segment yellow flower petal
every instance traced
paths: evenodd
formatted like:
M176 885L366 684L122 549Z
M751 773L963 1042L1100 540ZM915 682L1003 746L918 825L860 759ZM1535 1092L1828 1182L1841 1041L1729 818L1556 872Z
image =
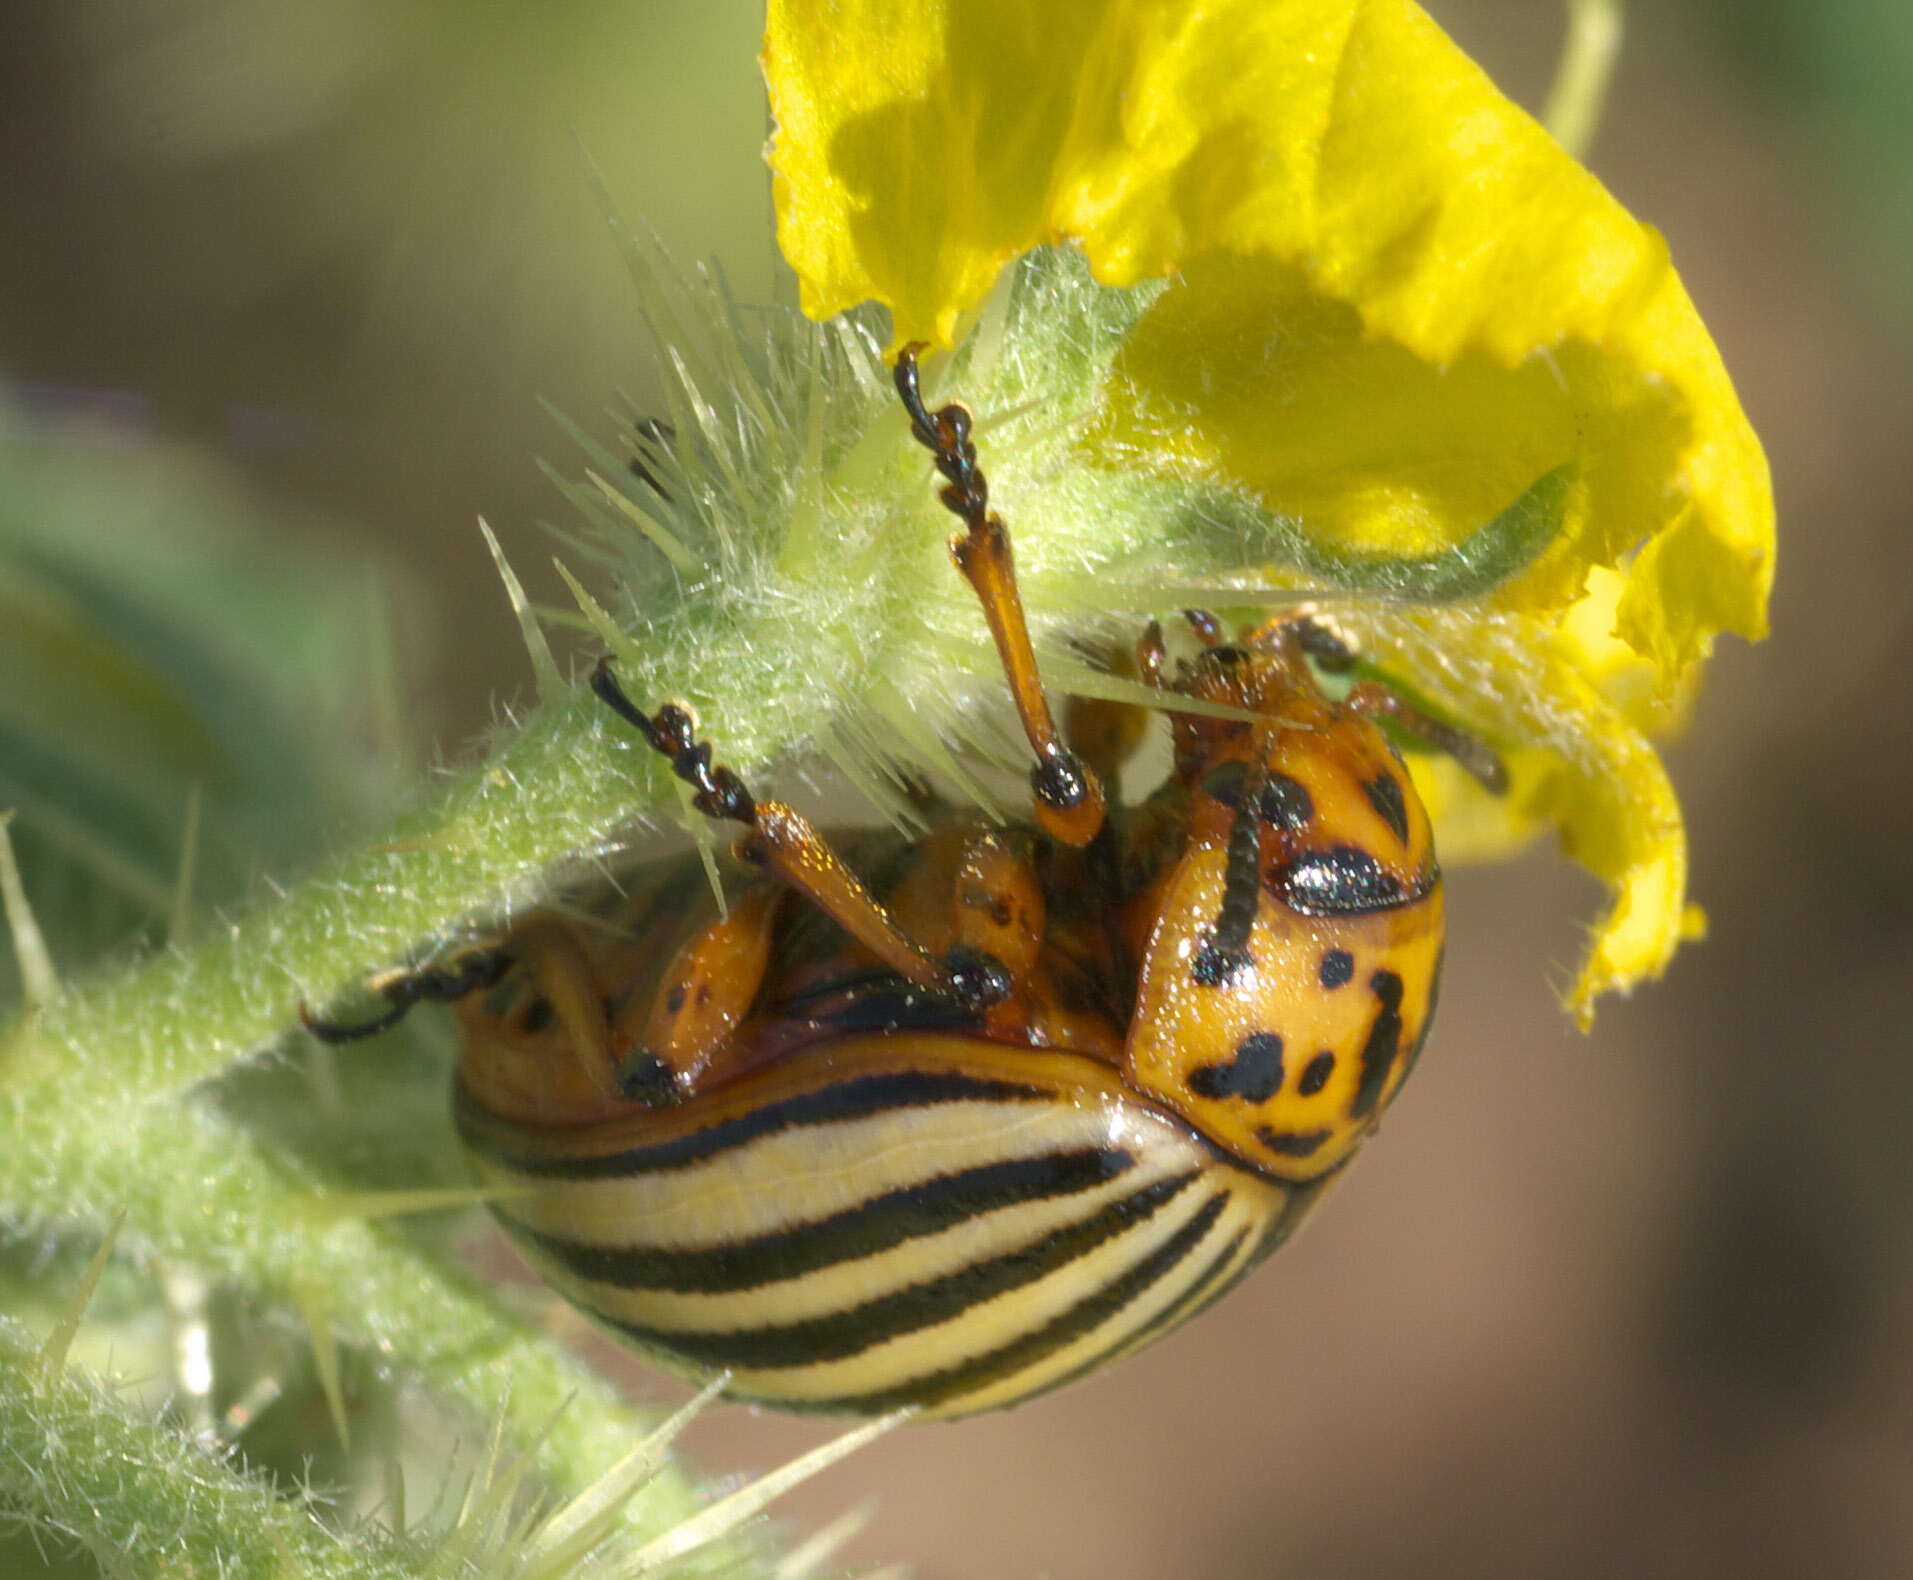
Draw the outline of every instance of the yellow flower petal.
M828 6L776 0L764 54L779 127L773 150L782 242L815 317L873 297L892 309L896 338L946 343L1007 258L1053 238L1079 239L1101 279L1120 284L1182 270L1182 279L1135 335L1116 396L1146 430L1168 409L1184 418L1182 462L1206 463L1333 541L1412 554L1454 543L1563 461L1587 463L1565 541L1510 606L1557 606L1574 596L1587 563L1612 564L1644 542L1621 629L1672 680L1722 629L1760 636L1771 569L1772 511L1764 459L1657 234L1632 219L1407 0L1230 0L1196 9L1174 0L1108 0L1033 8L1017 0L856 0Z
M1020 0L771 0L765 59L779 129L772 150L782 243L815 317L873 298L891 309L896 339L948 344L1007 259L1045 241L1076 240L1107 284L1176 276L1124 343L1091 446L1127 465L1213 480L1252 495L1335 555L1425 562L1469 538L1547 476L1571 478L1560 532L1535 562L1489 596L1486 637L1461 616L1431 615L1452 650L1403 654L1404 677L1473 672L1476 688L1437 699L1506 747L1517 769L1517 802L1500 811L1458 800L1461 844L1511 843L1548 823L1616 892L1573 1003L1656 973L1689 925L1680 811L1640 726L1662 722L1685 674L1721 630L1759 637L1772 573L1773 511L1766 464L1714 349L1655 232L1633 219L1407 0L1082 0L1035 8Z
M1688 848L1679 803L1642 723L1666 721L1670 704L1645 682L1649 665L1610 637L1596 636L1600 657L1592 673L1584 637L1619 595L1619 578L1609 576L1598 586L1591 610L1545 626L1522 614L1485 619L1455 611L1424 611L1411 616L1376 614L1357 621L1367 651L1388 669L1413 676L1430 702L1459 716L1488 720L1518 745L1504 754L1511 784L1505 797L1488 797L1447 758L1416 753L1410 769L1441 831L1444 860L1457 861L1504 853L1552 826L1567 852L1610 886L1614 896L1566 1002L1582 1027L1590 1026L1597 997L1661 975L1679 943L1698 934L1699 916L1684 904Z

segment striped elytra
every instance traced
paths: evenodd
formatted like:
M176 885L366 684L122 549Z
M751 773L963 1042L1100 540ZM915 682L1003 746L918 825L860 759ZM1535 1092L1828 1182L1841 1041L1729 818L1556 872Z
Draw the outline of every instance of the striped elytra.
M459 1127L486 1183L517 1187L495 1209L530 1261L565 1297L668 1369L696 1376L727 1367L732 1394L795 1410L877 1413L911 1403L944 1417L997 1407L1062 1384L1167 1330L1221 1294L1291 1229L1316 1193L1222 1164L1188 1128L1127 1092L1109 1069L1074 1055L1020 1051L945 1034L858 1036L744 1079L728 1092L675 1110L560 1133L503 1123L460 1096Z
M422 999L453 1002L460 1029L456 1123L502 1224L557 1291L668 1369L697 1378L728 1371L732 1396L801 1411L958 1416L1012 1404L1075 1379L1161 1336L1220 1296L1285 1239L1363 1143L1413 1067L1429 1027L1441 962L1444 902L1427 814L1388 734L1449 754L1494 791L1502 773L1491 751L1370 679L1329 697L1317 670L1348 670L1355 656L1321 620L1299 612L1227 636L1214 615L1188 612L1198 649L1172 666L1162 630L1150 624L1132 656L1173 731L1173 771L1150 796L1124 807L1103 792L1143 734L1140 708L1079 704L1060 730L1038 675L1001 520L991 513L962 407L925 405L910 350L895 371L910 429L945 481L939 497L962 524L951 555L982 604L1034 763L1030 822L993 827L921 790L922 835L826 836L785 803L757 800L674 702L645 713L602 662L592 688L690 788L698 811L742 825L720 911L693 856L623 875L617 887L534 912L482 946L381 982L387 1012L363 1026L307 1022L333 1040L381 1029Z

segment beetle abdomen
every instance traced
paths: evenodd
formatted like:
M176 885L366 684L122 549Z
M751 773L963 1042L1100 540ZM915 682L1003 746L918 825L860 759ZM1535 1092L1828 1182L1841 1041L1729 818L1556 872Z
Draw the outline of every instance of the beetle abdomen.
M1315 1193L1282 1187L1224 1162L1180 1121L1127 1093L1107 1067L1081 1056L1013 1049L951 1034L852 1037L692 1101L679 1110L555 1130L499 1121L461 1092L459 1125L487 1183L524 1189L495 1203L501 1220L552 1284L594 1317L682 1373L733 1372L731 1394L806 1410L872 1414L913 1402L946 1417L1001 1406L1064 1382L1165 1331L1209 1303L1287 1234Z

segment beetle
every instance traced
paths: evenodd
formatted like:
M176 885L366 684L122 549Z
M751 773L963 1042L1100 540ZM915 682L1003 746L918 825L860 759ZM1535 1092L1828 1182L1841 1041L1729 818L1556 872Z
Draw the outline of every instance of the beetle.
M673 768L702 814L743 826L733 855L751 872L720 915L692 857L648 867L586 908L537 910L479 949L383 981L386 1012L363 1026L307 1021L332 1041L383 1030L421 999L452 1002L460 1039L454 1099L457 1130L506 1230L561 1294L669 1370L695 1377L728 1370L732 1396L798 1411L954 1417L1008 1405L1068 1382L1148 1343L1214 1301L1291 1234L1358 1149L1417 1061L1435 1004L1444 938L1442 887L1427 814L1381 721L1453 757L1494 790L1502 781L1493 752L1372 680L1332 699L1318 672L1349 669L1354 654L1318 617L1292 612L1228 637L1214 615L1187 612L1199 651L1171 668L1161 625L1149 624L1134 656L1173 721L1173 771L1136 806L1110 805L1104 790L1139 732L1122 712L1092 704L1065 740L1036 669L1005 525L990 509L963 405L926 406L913 345L893 370L914 438L930 451L958 528L950 555L979 598L1033 759L1031 821L1000 828L938 805L929 834L827 837L786 803L757 799L674 702L647 713L626 696L607 658L590 684Z

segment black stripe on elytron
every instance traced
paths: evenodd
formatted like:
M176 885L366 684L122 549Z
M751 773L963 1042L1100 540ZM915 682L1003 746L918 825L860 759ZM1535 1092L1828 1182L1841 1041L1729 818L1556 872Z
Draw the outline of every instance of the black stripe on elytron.
M1213 1195L1190 1221L1147 1257L1043 1326L996 1350L945 1369L882 1390L803 1403L804 1410L876 1414L914 1403L938 1405L981 1390L1027 1370L1101 1325L1171 1271L1207 1237L1230 1198L1226 1190ZM1107 1356L1106 1348L1095 1357L1098 1363Z
M941 1323L1049 1275L1140 1224L1202 1175L1194 1169L1138 1190L1074 1225L1051 1231L1011 1251L839 1311L789 1324L708 1332L652 1328L597 1312L600 1319L636 1340L704 1364L748 1370L798 1367L848 1358L887 1341Z
M886 1110L956 1102L1055 1101L1055 1092L1045 1088L951 1072L903 1071L857 1076L779 1101L671 1140L592 1157L516 1150L491 1145L477 1124L459 1126L468 1147L505 1169L530 1177L579 1180L604 1179L683 1168L780 1130L865 1118Z
M1242 1250L1252 1231L1246 1227L1235 1233L1187 1288L1162 1311L1120 1342L1122 1348L1133 1353L1189 1320L1231 1288L1253 1263L1248 1257L1227 1280L1217 1282ZM1106 1357L1099 1355L1043 1387L1042 1393L1079 1379L1102 1364Z
M1399 1054L1403 1021L1400 1011L1403 995L1403 980L1396 972L1378 969L1370 978L1370 987L1381 1004L1361 1053L1358 1086L1350 1108L1351 1118L1364 1118L1375 1109Z
M1258 1267L1291 1238L1327 1187L1350 1163L1354 1154L1350 1153L1311 1180L1287 1186L1285 1199L1261 1228L1244 1270L1244 1275Z
M578 1277L620 1288L695 1293L728 1292L759 1287L866 1257L1000 1208L1071 1195L1105 1184L1135 1166L1135 1155L1123 1149L1081 1149L1006 1160L932 1178L881 1193L853 1207L810 1222L797 1222L748 1239L691 1248L589 1246L538 1231L509 1217L510 1202L497 1203L498 1212L516 1234Z
M1237 1232L1183 1293L1170 1302L1169 1307L1137 1329L1013 1401L1018 1404L1065 1388L1100 1369L1113 1359L1138 1352L1197 1313L1232 1287L1253 1263L1248 1262L1219 1286L1214 1281L1242 1247L1251 1231L1246 1229Z

